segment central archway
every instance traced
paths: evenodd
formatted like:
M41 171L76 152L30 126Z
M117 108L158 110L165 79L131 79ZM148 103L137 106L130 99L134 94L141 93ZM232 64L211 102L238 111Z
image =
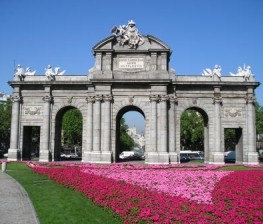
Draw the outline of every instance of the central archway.
M115 162L119 162L121 161L119 157L120 153L126 150L123 147L122 149L121 138L121 121L123 117L127 112L132 112L130 111L137 112L143 116L145 122L145 115L143 111L138 107L133 105L129 105L121 109L118 113L116 117L116 144L115 159L114 157ZM136 149L138 148L140 152L140 154L143 153L144 155L144 147L146 146L142 147L143 146L139 144L139 145L135 144L134 146ZM145 124L144 125L145 127Z

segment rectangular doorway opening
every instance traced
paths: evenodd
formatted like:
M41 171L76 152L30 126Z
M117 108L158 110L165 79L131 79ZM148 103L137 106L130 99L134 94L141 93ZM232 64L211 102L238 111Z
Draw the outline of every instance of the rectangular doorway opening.
M39 156L40 138L40 126L23 126L23 139L22 156L22 160L32 160L37 161L39 160Z
M224 131L225 150L225 159L224 157L225 163L242 163L243 159L243 141L242 128L225 128Z

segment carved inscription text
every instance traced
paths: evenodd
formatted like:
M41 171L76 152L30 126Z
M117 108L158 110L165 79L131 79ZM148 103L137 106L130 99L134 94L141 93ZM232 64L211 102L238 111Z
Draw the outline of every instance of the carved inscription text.
M122 57L124 58L119 58L119 69L143 69L144 67L144 58L130 58Z

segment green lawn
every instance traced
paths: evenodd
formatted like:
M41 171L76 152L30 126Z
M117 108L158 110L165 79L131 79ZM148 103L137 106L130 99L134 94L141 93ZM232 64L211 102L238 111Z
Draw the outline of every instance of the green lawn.
M28 193L36 210L41 224L72 224L93 223L91 224L100 223L98 224L122 223L120 219L112 212L95 205L88 199L81 194L73 190L57 184L46 177L32 172L24 163L8 163L7 168L7 173L18 181Z
M221 170L263 170L263 168L257 167L257 168L242 166L244 165L236 165L226 166L228 165L225 166L218 169Z

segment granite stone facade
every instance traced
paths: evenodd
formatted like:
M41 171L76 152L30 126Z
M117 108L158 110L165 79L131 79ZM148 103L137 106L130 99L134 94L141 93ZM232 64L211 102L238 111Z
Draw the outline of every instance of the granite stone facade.
M179 163L180 141L180 117L185 110L190 108L195 109L203 115L205 125L204 129L205 163L220 164L224 163L224 129L229 128L236 128L240 134L240 139L236 149L237 155L236 163L245 164L257 164L255 121L255 101L254 90L260 84L253 79L245 80L241 77L224 76L220 78L215 76L195 76L177 75L169 66L171 50L164 42L150 35L142 37L143 41L141 45L120 45L117 37L113 35L101 41L93 48L95 63L87 75L73 76L67 75L55 76L54 80L49 79L45 76L25 76L23 80L16 77L8 83L13 87L12 102L13 100L11 134L11 142L7 160L17 160L23 157L24 147L23 140L27 134L24 127L33 126L40 126L40 161L54 161L59 159L61 140L61 119L64 112L70 108L77 108L81 112L83 120L82 161L94 163L111 163L116 161L120 152L118 145L118 132L120 119L125 112L132 110L140 112L145 118L145 147L146 155L145 164L160 164Z

